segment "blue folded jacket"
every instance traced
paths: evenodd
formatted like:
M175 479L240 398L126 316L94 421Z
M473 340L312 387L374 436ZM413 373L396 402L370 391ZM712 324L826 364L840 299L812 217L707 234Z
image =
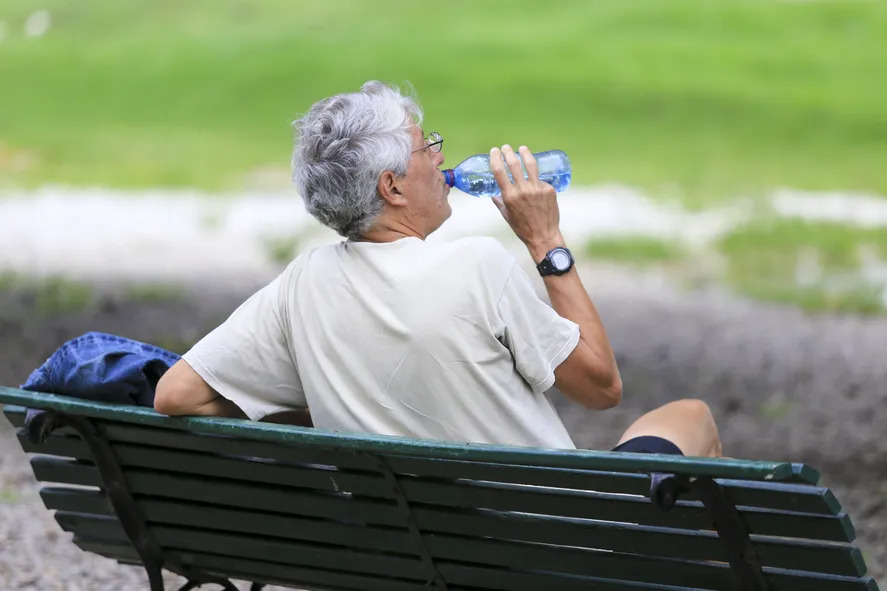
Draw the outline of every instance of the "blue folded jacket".
M32 372L22 389L26 390L73 396L97 401L153 407L155 388L160 378L181 356L155 346L126 338L98 332L90 332L65 343L50 356L42 366Z

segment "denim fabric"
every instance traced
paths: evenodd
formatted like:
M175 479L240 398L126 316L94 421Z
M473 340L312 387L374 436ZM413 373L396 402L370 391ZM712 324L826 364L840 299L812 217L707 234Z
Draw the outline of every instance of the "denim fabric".
M151 345L122 337L96 332L90 332L67 342L51 355L43 365L32 372L26 383L20 387L25 390L67 395L98 401L153 407L154 392L158 380L181 356Z

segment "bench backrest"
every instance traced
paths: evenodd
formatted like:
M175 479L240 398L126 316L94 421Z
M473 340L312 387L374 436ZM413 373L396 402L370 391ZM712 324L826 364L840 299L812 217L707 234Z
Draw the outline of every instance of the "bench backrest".
M732 589L734 585L724 548L703 505L689 495L667 512L649 502L651 472L714 476L733 499L745 523L771 589L809 591L875 589L859 550L849 544L855 536L850 520L829 490L816 486L816 472L799 465L765 462L715 461L659 456L450 444L370 436L352 436L316 430L215 419L169 419L146 409L116 407L49 396L34 401L15 391L0 389L0 403L16 394L16 401L92 417L94 427L110 444L151 533L167 553L183 564L230 577L285 585L418 591L434 581L451 589L659 589L662 584L679 588ZM104 484L85 443L70 430L60 429L39 446L20 434L23 450L36 454L30 461L38 480L61 484L42 488L43 501L81 548L126 562L138 562L138 557L110 506ZM5 414L15 426L24 425L24 410L6 407Z

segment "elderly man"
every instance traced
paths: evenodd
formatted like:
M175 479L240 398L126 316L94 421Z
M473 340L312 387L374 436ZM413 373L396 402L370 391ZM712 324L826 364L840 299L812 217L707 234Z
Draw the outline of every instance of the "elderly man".
M413 99L379 82L367 82L359 92L337 95L317 102L301 120L293 160L294 180L309 213L347 239L300 254L277 278L241 305L225 322L199 342L159 381L154 406L160 413L244 417L259 420L309 408L315 427L465 442L481 442L552 448L574 448L572 441L544 392L552 387L587 407L602 410L618 405L623 392L619 372L601 320L580 279L559 228L559 210L554 188L538 179L536 164L528 147L519 148L530 178L524 179L517 154L508 145L490 150L492 169L503 195L493 201L538 266L553 307L540 300L518 262L494 239L474 236L447 243L424 240L450 217L449 189L439 168L444 163L441 135L421 131L422 111ZM615 450L714 456L721 454L718 433L706 404L684 399L654 410L634 422Z

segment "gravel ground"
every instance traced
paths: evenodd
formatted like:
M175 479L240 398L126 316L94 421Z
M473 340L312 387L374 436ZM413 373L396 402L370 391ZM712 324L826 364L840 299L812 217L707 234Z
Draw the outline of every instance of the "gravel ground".
M556 396L557 405L578 446L608 448L635 417L659 404L682 397L700 397L711 404L719 423L726 453L735 457L805 461L823 472L823 483L831 487L854 520L871 575L884 580L887 573L887 443L882 425L887 421L887 368L883 361L887 319L826 315L806 315L790 309L741 302L716 292L675 293L651 279L616 275L600 267L583 271L616 349L625 385L624 403L617 409L599 414L588 412ZM0 293L0 384L18 384L62 342L90 330L102 330L182 350L217 324L258 285L250 280L174 292L166 298L147 298L113 286L100 287L88 308L63 314L38 312L36 294L20 289ZM143 572L78 550L42 506L28 465L5 421L0 425L0 589L146 589Z

